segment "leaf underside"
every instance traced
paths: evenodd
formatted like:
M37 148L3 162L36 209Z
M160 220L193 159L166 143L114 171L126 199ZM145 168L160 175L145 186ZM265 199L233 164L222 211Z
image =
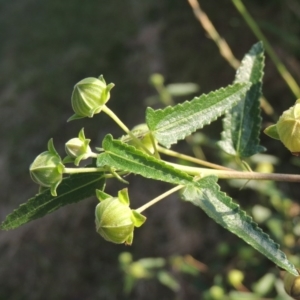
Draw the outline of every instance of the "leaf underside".
M52 196L49 189L28 200L26 203L22 204L10 214L9 214L1 225L1 229L7 230L16 228L31 221L44 216L66 205L78 202L87 198L95 194L95 190L98 189L103 190L105 183L105 179L102 173L88 173L84 174L76 174L64 179L57 189L57 197Z
M146 122L150 130L160 144L168 148L179 140L183 139L190 134L215 120L227 110L229 109L244 97L250 86L250 83L236 83L208 94L204 94L199 97L194 98L192 101L187 101L181 104L178 104L172 107L168 107L164 109L153 110L152 108L147 108L146 113Z
M235 106L227 112L223 120L223 124L222 141L219 142L220 147L229 154L243 158L244 157L248 157L260 152L265 151L265 148L259 145L259 136L261 127L260 104L264 63L264 51L262 42L259 42L252 47L242 60L241 65L237 71L234 83L251 82L252 86L247 92L245 97Z
M105 152L99 155L97 159L97 167L109 166L121 170L138 174L146 178L150 178L155 180L159 180L175 184L186 184L192 182L193 178L184 172L177 170L173 167L168 165L162 161L150 156L134 147L122 142L119 140L114 140L111 135L107 135L103 141L102 146Z
M286 255L279 249L279 245L277 244L265 233L258 226L245 212L240 209L239 205L235 204L229 196L220 191L219 185L217 183L217 178L213 176L208 176L193 184L186 186L182 194L183 199L191 202L195 205L200 207L206 212L208 216L215 220L216 222L242 239L264 255L278 266L295 275L298 275L297 271L293 265L288 261Z

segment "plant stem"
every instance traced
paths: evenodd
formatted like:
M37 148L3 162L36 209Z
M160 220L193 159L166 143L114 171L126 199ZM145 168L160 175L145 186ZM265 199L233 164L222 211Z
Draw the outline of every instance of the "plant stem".
M125 175L129 174L129 173L124 171L122 172L116 172L110 169L110 170L107 168L103 168L92 167L88 168L66 168L64 169L64 173L69 174L89 173L98 172L111 172L103 175L106 179L115 178L122 182L126 184L128 184L129 183L120 176Z
M127 134L141 147L145 150L147 154L152 155L152 154L138 138L134 135L131 132L125 124L118 118L116 114L105 105L104 105L102 109L103 112L105 113L114 120L121 129Z
M237 9L243 17L250 28L255 35L258 39L263 41L266 51L269 55L276 67L278 71L289 87L295 96L298 98L300 97L300 89L298 85L290 73L286 68L284 64L283 64L262 32L255 21L248 12L246 8L243 4L241 0L232 0L233 3Z
M234 56L229 46L225 40L221 37L210 20L207 16L205 12L201 9L200 5L197 0L188 0L189 3L193 10L195 16L212 39L215 42L219 49L221 56L223 56L228 63L235 69L239 68L240 62Z
M183 188L185 186L181 185L179 185L171 189L157 197L147 203L139 208L134 211L136 211L140 213L142 212L151 206L168 196L173 193Z
M209 36L215 43L219 49L220 53L229 64L235 69L239 68L240 62L234 55L230 47L224 38L221 37L216 29L210 20L207 15L202 9L199 3L199 1L195 0L188 0L190 5L193 10L195 16L201 24L206 31ZM262 97L260 99L262 109L269 115L274 119L274 121L278 119L278 116L275 115L274 110L270 103L268 102L266 98Z
M167 149L160 146L157 147L157 148L160 153L181 159L195 163L201 165L211 168L221 170L233 171L235 170L226 167L208 162L197 158L186 155L176 152L172 150Z
M172 97L166 88L164 84L164 79L162 75L160 74L153 74L151 77L151 82L153 86L156 90L159 95L160 99L164 106L174 105L174 101L173 101ZM160 80L155 80L155 76L160 76L158 77L162 79Z
M64 168L64 173L70 174L87 173L98 172L102 172L107 171L107 168L102 168L91 167L87 168Z
M102 109L103 112L105 113L115 121L118 125L126 134L130 134L130 131L126 125L117 117L113 111L109 109L105 104Z
M103 176L107 179L116 178L116 176L112 174L106 174ZM126 171L121 171L123 172L118 172L116 173L120 176L124 175L128 175L130 173Z
M204 176L214 175L221 179L236 179L259 180L266 180L279 181L296 182L300 182L300 175L288 174L270 173L248 172L243 172L228 170L216 170L186 166L181 165L172 163L166 162L168 164L191 175L195 176L206 177Z

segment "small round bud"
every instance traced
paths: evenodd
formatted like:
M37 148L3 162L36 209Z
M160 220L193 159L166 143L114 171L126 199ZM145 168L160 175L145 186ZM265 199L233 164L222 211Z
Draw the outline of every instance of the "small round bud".
M283 112L277 123L266 128L263 132L272 138L281 140L285 147L290 150L292 154L297 156L300 155L300 98L294 106Z
M90 146L89 148L90 139L85 139L84 130L83 128L79 133L79 134L78 138L73 138L68 141L65 145L65 149L67 154L67 158L64 158L64 162L73 162L73 160L78 167L78 165L81 160L89 158L92 153Z
M61 179L62 175L57 167L61 162L60 158L57 157L48 152L47 150L36 157L32 164L30 166L30 173L33 180L40 185L46 187L50 187L54 181L55 182L56 182Z
M32 179L41 186L49 188L50 187L52 196L56 196L56 189L62 180L64 168L60 157L54 148L52 138L48 143L48 151L46 151L37 156L36 158L30 166L30 174Z
M79 156L84 155L84 159L88 158L90 156L87 154L91 153L91 149L88 145L87 147L84 142L78 138L71 138L65 145L65 149L67 154L71 157L76 158Z
M74 87L71 100L72 106L75 113L68 121L81 118L88 117L93 117L93 115L101 112L102 108L109 99L110 97L110 91L114 85L112 83L107 85L102 75L98 78L91 78L93 77L86 78L77 83Z
M162 86L164 83L164 78L161 74L157 73L155 73L151 75L150 78L150 83L154 86Z
M283 113L279 119L276 125L277 131L280 138L280 139L285 146L287 148L295 155L299 155L300 153L300 103L296 103L295 105L284 112Z
M151 154L154 154L157 145L157 141L149 130L147 124L139 124L132 129L131 132L138 138L145 148L147 148ZM127 135L122 138L123 143L128 141L128 145L132 145L134 146L138 149L142 151L146 152L144 148L135 141L131 139L132 138L128 135Z
M237 289L242 286L242 283L244 279L244 275L241 271L236 269L233 269L229 271L228 276L228 281L231 285Z
M284 283L284 288L287 294L297 300L299 299L300 300L300 276L295 276L287 272L286 272L283 279Z
M151 132L149 132L149 128L148 128L147 124L139 124L132 129L132 133L140 138L141 141L146 148L153 154L155 151L155 146L157 146L157 142L155 138L153 136ZM138 149L143 150L143 148L138 145L136 145ZM131 141L131 143L134 143L134 141ZM152 144L155 143L155 145Z
M114 243L123 243L127 241L129 237L133 234L134 224L131 215L132 215L131 210L129 207L121 203L118 198L110 198L98 204L96 208L96 225L97 231L105 240L110 241Z
M223 288L223 287L217 285L213 285L209 290L209 294L208 299L210 299L219 300L224 299L225 293L224 289Z
M135 211L130 209L129 204L129 200L128 196L127 189L122 189L124 190L119 191L118 197L113 197L101 191L97 190L97 196L101 202L96 206L95 216L96 218L96 229L99 234L106 240L118 244L125 243L129 245L132 245L134 227L139 227L145 222L146 218L142 215Z

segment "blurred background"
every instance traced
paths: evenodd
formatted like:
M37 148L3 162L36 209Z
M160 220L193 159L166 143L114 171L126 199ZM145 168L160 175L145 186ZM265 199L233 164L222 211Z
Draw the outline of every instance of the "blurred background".
M234 80L235 71L221 56L217 47L196 19L188 1L158 0L89 1L85 2L77 0L57 1L16 0L12 1L0 1L0 121L0 178L1 196L0 209L1 219L38 192L37 187L31 180L27 168L38 154L46 150L47 141L52 137L57 150L63 155L65 141L78 135L79 130L84 126L86 137L92 139L91 146L100 146L103 136L110 131L116 137L124 134L106 115L98 115L91 120L84 119L66 124L66 120L72 115L70 99L74 84L85 77L97 77L102 73L107 81L115 83L108 106L130 127L143 122L145 107L150 104L156 108L164 106L156 100L158 93L148 79L155 73L163 74L165 84L193 82L201 88L196 94L176 98L176 103L227 85ZM135 231L135 238L132 247L107 243L96 233L94 223L94 210L97 200L93 198L63 208L50 215L8 232L0 231L0 299L18 300L57 299L73 300L82 299L286 299L283 295L279 272L271 262L208 218L201 210L180 200L179 195L173 195L146 211L147 221L141 229ZM293 262L300 264L296 253L300 250L299 204L300 190L298 183L251 183L240 189L244 183L221 181L222 188L239 203L282 248ZM270 41L273 48L297 81L300 82L300 6L297 0L244 0L245 6ZM201 6L219 32L227 41L238 60L258 41L230 0L200 1ZM276 121L276 115L293 105L296 99L267 55L263 91L274 111L262 113L264 126ZM260 143L268 149L265 156L259 156L248 163L255 169L299 174L300 161L289 153L281 143L262 135ZM199 148L208 160L222 164L233 163L215 146L223 126L219 120L199 132ZM168 189L168 185L158 182L149 182L137 176L130 178L129 192L133 207L138 207ZM106 191L113 195L125 185L112 179ZM192 155L191 147L181 142L176 149Z

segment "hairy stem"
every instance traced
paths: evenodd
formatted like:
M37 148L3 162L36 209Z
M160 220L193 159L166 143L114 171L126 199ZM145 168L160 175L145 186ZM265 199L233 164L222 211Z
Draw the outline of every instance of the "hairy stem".
M105 105L104 105L102 109L103 112L105 113L114 120L121 129L127 134L141 147L145 150L147 154L152 155L152 154L143 144L128 128L117 116L116 114Z
M210 20L205 13L201 8L199 2L196 0L188 0L189 3L193 10L195 16L212 39L215 42L219 49L220 53L231 66L235 69L239 68L240 62L234 56L229 46L225 40L221 37Z
M216 170L186 166L181 165L172 163L166 162L168 164L191 175L196 176L203 177L211 175L214 175L221 179L235 179L258 180L266 180L279 181L296 182L300 182L300 175L288 174L270 173L248 172L243 172L228 170Z
M100 172L108 171L107 170L107 168L100 168L94 167L90 167L88 168L64 168L64 173L69 174L87 173Z
M220 53L229 64L235 69L239 68L240 62L234 55L230 47L224 38L221 37L211 21L207 15L202 9L198 0L188 0L190 5L193 10L195 16L209 36L215 43L219 49ZM276 116L273 108L266 98L262 97L260 99L262 109L275 120L277 120L279 116Z
M185 186L181 185L179 185L171 189L157 197L147 203L139 208L134 211L136 211L140 213L142 212L151 206L168 196L173 193L183 188Z
M208 162L197 158L186 155L176 152L172 150L167 149L160 146L157 147L157 148L159 152L169 156L175 157L181 159L195 163L201 165L211 168L221 170L235 171L234 170L226 167Z
M124 175L128 175L129 173L125 171L117 172L108 168L100 168L94 167L91 167L87 168L64 168L64 173L67 174L73 174L86 173L105 172L110 172L103 175L106 179L116 178L117 179L126 184L128 184L129 183L120 176Z

